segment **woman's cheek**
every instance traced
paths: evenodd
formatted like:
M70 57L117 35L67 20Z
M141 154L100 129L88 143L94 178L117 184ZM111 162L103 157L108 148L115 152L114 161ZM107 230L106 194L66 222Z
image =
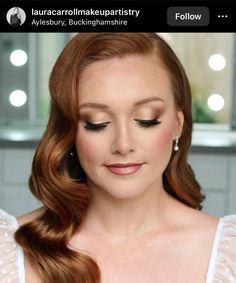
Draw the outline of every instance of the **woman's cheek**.
M155 134L155 135L151 141L150 139L150 147L153 151L154 152L161 152L165 150L169 150L172 147L173 135L172 131L168 130L166 130Z
M81 138L81 137L77 139L76 146L77 151L79 159L82 161L84 160L86 162L96 162L94 161L101 159L98 157L102 156L102 151L101 153L102 148L96 137L85 138Z

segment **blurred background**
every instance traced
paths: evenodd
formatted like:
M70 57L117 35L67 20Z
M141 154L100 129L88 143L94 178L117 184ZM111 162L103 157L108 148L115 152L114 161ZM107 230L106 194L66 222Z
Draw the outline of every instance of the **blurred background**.
M236 214L236 84L235 76L236 60L236 39L234 33L159 33L163 38L170 44L180 59L188 75L192 91L192 108L194 124L194 130L191 150L189 160L201 185L207 197L204 203L204 210L216 216L222 216L226 214ZM47 123L50 97L49 99L48 82L50 72L58 56L68 40L73 37L74 33L0 33L0 207L15 215L24 213L41 205L30 193L27 184L31 169L31 164L35 149Z

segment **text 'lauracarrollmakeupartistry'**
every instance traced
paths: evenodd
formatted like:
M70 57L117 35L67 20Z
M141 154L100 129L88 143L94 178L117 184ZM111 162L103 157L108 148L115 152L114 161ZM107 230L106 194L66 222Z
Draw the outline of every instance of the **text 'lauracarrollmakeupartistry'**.
M32 9L32 15L37 16L102 16L106 17L111 16L131 16L138 17L140 12L140 10L132 9L126 9L122 8L118 9L92 9L94 8L86 9L82 9L74 8L72 9Z

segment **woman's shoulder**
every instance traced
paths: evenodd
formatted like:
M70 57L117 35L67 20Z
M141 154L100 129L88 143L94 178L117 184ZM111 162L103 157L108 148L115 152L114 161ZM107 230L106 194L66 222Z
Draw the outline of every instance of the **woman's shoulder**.
M6 226L10 228L10 227L13 228L18 228L15 226L18 226L17 223L16 217L10 214L4 210L0 209L0 227L3 228L3 227L5 228Z
M200 238L202 236L207 238L207 240L210 235L211 243L211 253L208 268L207 279L206 283L225 282L236 282L236 214L226 215L218 218L207 213L201 211L197 211L189 210L186 218L191 220L193 224L189 225L198 236Z
M7 227L12 230L16 230L17 229L21 226L33 220L43 213L44 209L45 211L44 207L41 207L34 210L18 216L15 216L0 208L0 228L5 228Z
M13 236L15 231L18 229L19 225L17 220L16 217L1 209L0 210L0 249L2 245L2 244L9 241L6 240L13 240L12 236Z
M43 213L45 209L44 207L40 207L40 208L34 210L22 215L16 217L17 221L19 225L20 226L21 226L27 223L32 221L42 214Z
M19 259L23 258L23 254L21 250L15 241L14 236L15 231L19 228L18 223L15 216L11 215L5 211L0 209L0 274L1 274L0 278L0 282L15 282L19 281L21 271L22 267L22 261Z
M228 262L231 261L233 262L235 267L234 272L235 270L235 277L236 275L236 215L227 215L220 218L218 226L218 230L215 237L216 245L218 245L218 249L217 252L219 256L220 257L224 257Z
M33 211L17 217L1 209L0 210L0 283L5 282L25 282L25 277L24 256L23 251L20 247L15 240L14 236L15 232L20 226L25 224L35 219L42 212L43 208L40 208Z
M220 218L218 226L215 237L215 241L218 242L218 253L223 254L227 256L227 253L235 257L233 258L232 258L235 262L236 265L236 214L231 214L233 215L226 215ZM230 252L231 248L233 248L234 252L235 253Z
M223 216L219 219L222 219L222 221L224 224L231 223L236 223L236 214L230 214L228 215Z
M220 218L219 221L214 240L212 254L210 261L209 267L208 282L236 282L236 215L232 214L233 215L226 215Z

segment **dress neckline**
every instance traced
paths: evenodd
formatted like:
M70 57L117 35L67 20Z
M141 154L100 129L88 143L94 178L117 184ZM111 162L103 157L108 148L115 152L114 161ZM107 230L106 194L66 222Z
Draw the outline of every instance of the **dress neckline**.
M212 283L213 277L215 270L215 266L217 255L217 253L221 236L224 222L224 217L220 217L217 225L214 237L212 244L212 246L210 258L208 266L208 270L206 276L206 282L204 283Z
M17 246L17 261L18 269L19 279L19 283L25 283L25 274L24 257L24 252L20 245L18 243ZM12 215L10 215L12 220L12 223L14 231L16 231L20 226L20 225L16 217Z
M212 244L212 247L209 261L208 268L206 275L206 279L205 283L212 283L213 277L215 270L215 266L217 255L218 248L224 224L224 217L220 217L217 224ZM18 252L18 259L19 273L20 283L25 283L25 276L24 257L24 253L22 248L18 245L17 254ZM13 227L16 231L20 226L20 225L16 217L12 215L11 214Z

